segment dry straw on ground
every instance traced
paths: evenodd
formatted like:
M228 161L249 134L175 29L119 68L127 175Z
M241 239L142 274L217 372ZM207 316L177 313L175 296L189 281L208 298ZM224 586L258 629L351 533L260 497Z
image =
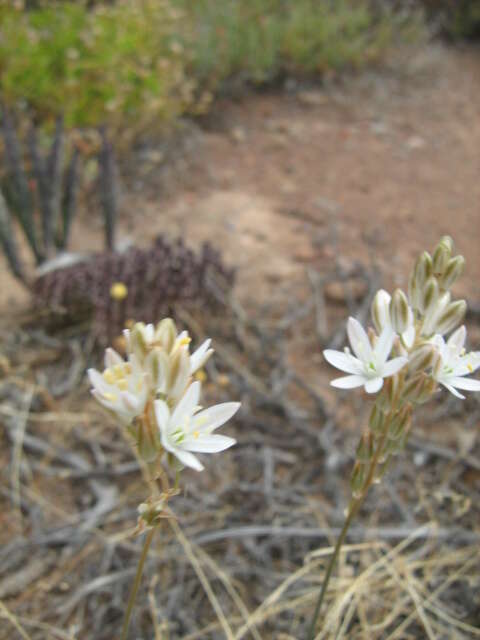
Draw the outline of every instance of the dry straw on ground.
M238 440L238 446L209 463L209 474L187 476L185 492L175 499L173 517L165 520L149 554L130 637L192 640L206 638L296 639L304 637L348 497L348 478L358 433L343 424L362 424L361 410L342 401L334 413L325 394L290 366L286 348L293 332L304 332L312 346L339 346L344 335L329 331L337 312L322 292L331 281L346 289L352 274L336 272L320 277L312 272L312 297L285 316L275 318L267 303L254 318L233 301L223 318L193 317L178 309L178 319L200 340L204 334L215 336L216 358L207 365L206 395L217 401L233 397L242 400L242 411L231 429ZM82 374L93 353L88 337L74 332L53 339L37 328L10 329L1 332L0 393L2 526L0 536L0 639L111 639L117 635L143 540L131 537L136 521L136 505L147 496L140 468L116 428L90 400ZM480 636L479 472L478 446L469 436L480 417L480 402L473 396L461 405L443 396L428 413L420 415L406 454L391 475L391 482L373 491L341 554L338 570L328 589L325 624L318 638L405 639L475 638ZM356 300L345 290L351 313L364 317L377 284L368 270L355 268L355 274L365 281L365 296ZM457 432L458 450L444 444L450 439L437 435Z

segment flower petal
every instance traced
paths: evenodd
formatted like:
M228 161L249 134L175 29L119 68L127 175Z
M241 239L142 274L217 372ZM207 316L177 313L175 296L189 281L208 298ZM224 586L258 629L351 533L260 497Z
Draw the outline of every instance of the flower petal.
M462 377L451 376L446 379L446 383L458 389L473 391L480 391L480 380Z
M213 349L209 349L211 339L206 339L202 344L190 357L190 372L191 374L195 373L198 369L202 367L213 352Z
M465 399L465 396L461 394L453 387L447 383L445 382L440 381L441 384L455 396L460 399Z
M408 358L404 357L397 357L385 363L383 367L382 374L383 377L387 377L391 376L395 374L403 368L408 362Z
M112 388L104 379L102 374L95 369L89 368L87 372L92 387L101 393L107 392Z
M363 371L363 366L361 361L349 354L336 350L328 349L323 351L323 354L326 360L333 366L348 373L360 375Z
M372 360L372 349L367 334L359 322L354 317L349 317L347 324L347 333L352 349L357 357L363 362L367 362Z
M186 438L181 444L181 448L190 451L194 452L215 453L220 452L236 444L236 440L230 437L221 435L207 435L203 436Z
M385 326L381 333L377 342L374 350L375 354L379 367L383 366L383 365L387 360L390 354L395 336L395 334L391 326Z
M170 412L167 403L162 400L155 400L154 405L154 409L158 427L159 427L160 431L165 431L167 427L169 420L170 416Z
M184 422L184 418L186 417L190 418L193 414L194 410L198 405L201 387L200 381L194 381L188 388L186 392L173 412L169 423L175 426Z
M105 354L105 368L110 368L117 364L124 364L124 360L115 350L111 348L107 348Z
M351 375L335 379L330 382L331 386L338 388L344 389L355 388L364 385L367 379L366 377L358 375Z
M403 332L401 336L402 340L407 348L410 349L413 345L415 338L416 333L415 326L411 325ZM411 311L409 308L409 312L411 313Z
M201 471L205 468L198 459L191 453L183 449L175 448L172 452L179 460L183 465L194 469L197 471Z
M451 357L458 357L461 353L465 343L466 337L466 329L464 325L462 325L450 336L447 342L448 347L450 351Z
M366 381L364 385L365 391L368 393L372 394L377 392L382 388L383 384L383 378L379 377L375 377L377 378L372 378Z
M215 405L204 410L195 415L192 428L202 433L211 433L226 422L237 412L240 407L240 403L234 402L228 402Z

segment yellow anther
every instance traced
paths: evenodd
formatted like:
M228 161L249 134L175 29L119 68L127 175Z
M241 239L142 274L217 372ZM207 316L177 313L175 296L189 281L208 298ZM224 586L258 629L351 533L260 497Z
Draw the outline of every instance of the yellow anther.
M193 433L193 437L196 439L198 439L199 435L200 435L199 431L194 431Z
M126 298L127 294L128 294L128 290L125 284L121 282L116 282L111 286L110 291L110 296L115 300L120 301Z
M204 369L199 369L195 374L195 379L198 381L203 382L207 379L207 375Z
M124 365L120 364L117 364L113 366L112 370L114 375L117 380L125 377L125 374Z
M467 365L467 368L471 374L473 371L473 367L469 362Z
M113 393L107 392L105 393L103 393L103 398L104 396L105 400L112 402L116 402L117 400L117 395Z
M122 391L126 391L128 388L128 384L126 380L124 379L122 379L117 382L117 387Z
M124 369L125 375L130 375L132 372L132 367L130 363L126 363L123 365Z
M106 369L103 373L103 377L105 381L109 384L114 384L115 382L115 376L111 370L112 369Z
M187 336L187 337L182 338L179 342L180 347L181 346L185 346L187 345L191 342L191 338Z

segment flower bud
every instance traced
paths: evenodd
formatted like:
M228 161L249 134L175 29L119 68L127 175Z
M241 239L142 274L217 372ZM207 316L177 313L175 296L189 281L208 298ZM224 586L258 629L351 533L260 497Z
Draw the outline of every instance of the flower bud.
M424 343L414 350L409 356L408 369L409 373L423 372L432 367L433 367L439 354L436 348L431 343Z
M423 291L426 282L433 272L432 259L430 255L425 250L419 257L416 262L415 267L415 277L416 285L419 291Z
M439 297L439 288L437 279L434 277L430 277L427 281L422 291L422 310L425 314L432 312L435 308L437 304Z
M448 333L450 331L460 324L463 320L467 310L467 305L465 300L460 300L450 304L444 312L438 318L435 329L437 333L442 334Z
M371 314L373 323L377 332L380 334L385 326L389 324L390 319L389 310L389 306L391 298L387 291L380 289L376 294L373 300L371 308Z
M391 325L396 333L401 334L408 328L410 318L409 307L406 295L401 289L396 289L393 294L389 307Z
M145 361L145 370L148 374L150 383L156 392L166 393L169 380L168 378L169 372L169 359L167 354L161 347L154 347L148 355Z
M440 286L447 291L462 274L464 270L465 266L465 260L463 256L459 255L449 261L440 279Z
M420 305L420 300L419 291L416 282L415 273L413 270L409 277L408 288L408 296L410 304L413 309L419 309Z
M155 340L160 343L167 353L170 353L174 345L177 336L177 332L176 327L174 321L170 318L166 318L159 322L155 331Z
M443 274L449 260L450 260L453 249L453 242L450 236L444 236L440 241L436 247L433 254L433 269L435 273L440 275Z
M144 323L138 323L135 324L131 332L130 333L129 340L131 352L137 357L140 362L142 363L148 352L148 346L147 342L145 338L145 331L146 327Z
M422 335L429 336L433 334L436 330L438 318L447 310L450 303L451 296L448 291L440 295L435 305L430 307L425 314L422 327Z
M168 494L162 494L158 499L154 500L150 499L146 502L142 503L138 506L139 522L141 529L155 527L159 522L165 509L167 502Z
M190 376L190 361L188 352L184 347L176 350L170 359L170 363L167 388L167 392L175 402L181 397L188 383Z

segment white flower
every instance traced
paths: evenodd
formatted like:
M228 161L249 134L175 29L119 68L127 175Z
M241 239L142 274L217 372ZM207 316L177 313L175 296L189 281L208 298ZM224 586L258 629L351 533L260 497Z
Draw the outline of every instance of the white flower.
M375 296L372 306L371 312L373 321L378 334L382 332L384 328L389 327L393 330L390 311L391 297L389 293L383 289L380 289ZM402 342L408 350L412 347L415 339L415 329L413 312L410 306L408 308L408 326L400 335Z
M115 413L124 423L129 424L137 416L143 413L148 397L148 387L145 374L136 357L132 353L127 363L115 350L108 348L105 354L105 371L101 373L93 368L88 370L88 375L93 388L92 393L97 400L107 409Z
M387 361L391 351L395 334L390 326L385 326L373 348L364 329L356 319L350 317L347 324L347 331L350 343L355 356L351 355L347 349L343 352L334 350L325 350L324 355L327 361L337 368L352 375L335 379L331 382L332 386L345 389L358 387L363 385L367 393L374 393L380 390L383 385L383 379L397 373L409 360L405 357L397 357Z
M172 413L164 400L156 400L154 405L156 417L160 432L161 442L166 451L170 452L184 465L200 471L204 468L194 453L214 453L222 451L234 445L236 441L230 437L213 434L214 431L232 417L241 405L234 402L224 403L199 411L198 404L201 386L200 382L193 382Z
M459 389L473 391L480 391L480 380L464 378L480 367L480 352L474 352L466 353L464 347L466 336L466 331L465 326L460 326L450 337L446 343L441 335L434 336L432 342L438 350L440 355L440 360L433 373L434 378L454 395L459 398L464 399L465 397L456 390Z

